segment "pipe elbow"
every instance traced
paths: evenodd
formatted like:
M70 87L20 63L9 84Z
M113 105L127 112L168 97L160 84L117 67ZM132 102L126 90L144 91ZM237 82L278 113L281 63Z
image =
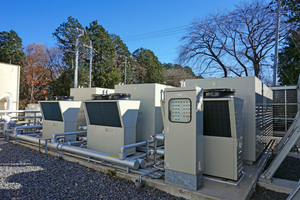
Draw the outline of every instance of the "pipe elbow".
M10 122L10 118L11 120L10 116L6 115L1 115L0 118L0 120L6 122Z

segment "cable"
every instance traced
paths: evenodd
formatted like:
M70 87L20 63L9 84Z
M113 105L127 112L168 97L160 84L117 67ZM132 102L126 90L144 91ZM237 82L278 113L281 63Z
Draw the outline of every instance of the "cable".
M159 31L152 32L141 34L130 36L123 37L123 39L127 39L134 38L138 37L143 36L154 34L161 33L172 30L180 28L180 29L185 28L186 28L190 25L183 25L185 26L181 26L172 28L166 29Z
M172 35L177 34L183 33L185 32L188 25L184 25L186 26L180 26L185 28L182 28L179 27L167 29L160 31L152 32L138 35L132 36L130 36L122 38L124 41L125 39L127 43L128 42L140 40L150 39L160 37Z

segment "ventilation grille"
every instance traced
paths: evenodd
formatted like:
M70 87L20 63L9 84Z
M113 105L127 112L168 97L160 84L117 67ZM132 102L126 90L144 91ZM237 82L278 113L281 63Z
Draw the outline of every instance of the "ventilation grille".
M93 125L107 126L114 127L121 127L121 123L119 114L117 104L116 102L86 102L86 106L87 112L89 119L90 124Z
M41 102L41 107L44 117L45 120L59 121L63 121L59 104L58 102Z
M225 137L231 137L230 121L229 112L229 108L228 101L204 101L204 135L210 136Z

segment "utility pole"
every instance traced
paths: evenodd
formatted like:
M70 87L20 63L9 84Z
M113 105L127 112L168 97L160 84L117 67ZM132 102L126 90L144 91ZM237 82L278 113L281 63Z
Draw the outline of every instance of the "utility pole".
M93 49L92 45L92 41L90 39L90 45L88 46L84 44L82 45L85 47L90 49L89 54L90 52L89 57L90 61L89 70L89 88L91 88L91 82L92 68L93 53L94 52L98 53L97 51Z
M127 57L125 57L125 72L124 85L126 85L126 80L127 76L126 78L127 73L126 75L127 62Z
M126 85L126 75L127 61L127 57L125 57L125 62L120 63L125 65L125 73L124 76L125 74L124 81L124 85Z
M274 65L273 84L275 87L277 84L277 80L278 64L278 54L279 38L279 33L280 17L281 1L282 0L278 0L277 3L278 3L277 14L277 19L276 30L275 47Z
M89 74L89 88L91 88L91 82L92 68L93 53L92 41L90 41L90 59Z
M74 79L74 88L77 88L78 76L78 54L79 48L78 49L79 40L78 42L79 37L84 35L84 30L80 29L79 30L76 26L76 35L75 50L75 64ZM80 32L82 33L79 33Z

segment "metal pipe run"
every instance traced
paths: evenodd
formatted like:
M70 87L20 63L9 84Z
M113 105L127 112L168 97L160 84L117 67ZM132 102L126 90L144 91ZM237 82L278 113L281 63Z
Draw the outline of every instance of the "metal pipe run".
M85 134L88 132L86 131L74 131L76 132L71 132L61 133L57 133L53 134L53 141L56 142L56 138L60 136L73 135L81 134Z
M48 144L49 149L50 148L73 153L82 155L88 157L92 157L92 158L101 160L116 164L123 165L129 167L133 169L138 169L140 164L138 160L127 159L123 160L113 157L109 154L104 153L87 149L81 148L79 147L69 146L66 144L55 143L52 143ZM20 135L16 135L16 138L34 143L38 143L39 139L33 137ZM45 141L41 140L43 141L40 141L44 146L45 142Z
M14 128L14 134L17 135L17 131L21 129L31 129L38 128L42 128L42 125L34 125L32 126L19 126Z
M121 153L125 153L125 150L129 148L141 146L146 145L146 141L141 142L137 143L136 143L123 146L122 148L121 146Z
M162 141L163 143L165 136L164 134L157 134L155 137L157 141Z
M160 155L164 155L164 149L156 149L156 154Z

